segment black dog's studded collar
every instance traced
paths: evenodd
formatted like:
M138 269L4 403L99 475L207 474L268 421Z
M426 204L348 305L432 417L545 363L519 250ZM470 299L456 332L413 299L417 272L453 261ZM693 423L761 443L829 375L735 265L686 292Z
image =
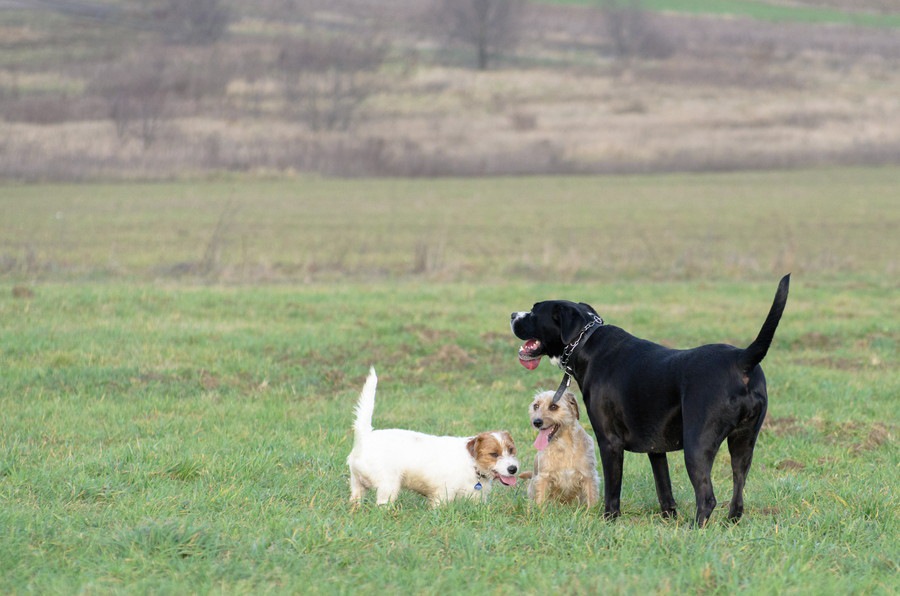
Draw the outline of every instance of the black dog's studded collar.
M558 366L564 371L564 375L559 387L552 399L552 403L557 403L571 383L571 376L574 371L569 367L568 362L575 350L582 342L587 340L594 331L604 324L603 319L595 314L592 319L583 328L580 334L576 340L566 346L563 353L558 362Z

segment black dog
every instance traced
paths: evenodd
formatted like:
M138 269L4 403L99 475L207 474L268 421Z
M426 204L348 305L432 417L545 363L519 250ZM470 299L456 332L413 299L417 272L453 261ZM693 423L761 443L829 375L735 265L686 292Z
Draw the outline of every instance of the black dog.
M767 410L766 380L759 364L765 357L787 302L790 274L782 279L767 317L755 341L745 349L723 344L712 344L685 350L672 349L632 336L621 328L605 324L590 305L565 301L537 302L530 312L512 313L511 331L526 343L519 350L520 363L533 370L546 355L577 380L598 443L604 476L605 515L612 518L619 515L624 450L648 454L663 516L674 516L676 504L672 494L666 452L684 449L686 468L696 495L696 524L703 527L717 504L711 481L711 469L720 444L727 439L733 473L733 493L728 517L735 522L743 515L743 488L751 463L754 447Z

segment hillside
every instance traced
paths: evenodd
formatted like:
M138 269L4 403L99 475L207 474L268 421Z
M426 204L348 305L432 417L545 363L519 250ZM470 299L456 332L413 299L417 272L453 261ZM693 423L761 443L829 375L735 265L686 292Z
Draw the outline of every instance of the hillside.
M733 170L832 165L900 163L900 11L882 0L851 3L832 0L785 3L735 2L735 14L721 14L722 2L645 1L644 8L514 3L485 49L483 70L463 16L451 14L441 2L342 0L269 0L252 6L208 0L186 3L158 0L151 2L0 2L0 176L9 180L75 180L105 178L163 178L220 171L314 172L342 176L377 175L419 176ZM680 7L708 9L708 14L673 10ZM765 3L767 13L750 18Z

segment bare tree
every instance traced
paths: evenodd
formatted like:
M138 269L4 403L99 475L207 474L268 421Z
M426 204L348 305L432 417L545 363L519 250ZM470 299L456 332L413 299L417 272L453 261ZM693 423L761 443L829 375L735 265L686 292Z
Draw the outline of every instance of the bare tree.
M351 126L363 102L381 87L383 77L377 75L387 56L388 46L372 38L354 42L344 38L311 36L299 40L287 39L282 42L278 58L278 68L282 78L287 110L298 115L314 130L346 130Z
M107 101L109 108L109 115L115 126L118 138L123 142L133 137L140 139L144 148L148 148L156 141L165 112L166 103L171 90L165 79L166 61L161 54L135 56L102 71L89 85L89 90L102 97Z
M158 22L167 42L194 45L206 45L214 43L222 37L228 28L231 18L230 12L221 0L158 0L150 5L151 13Z
M673 53L672 45L660 30L654 26L651 17L643 8L641 0L602 0L602 9L606 30L610 40L614 58L622 63L636 57L655 58L665 58Z
M445 28L451 39L457 40L474 48L476 52L478 70L486 70L493 59L503 51L508 50L515 45L518 40L525 4L524 0L439 0L437 15L441 26Z

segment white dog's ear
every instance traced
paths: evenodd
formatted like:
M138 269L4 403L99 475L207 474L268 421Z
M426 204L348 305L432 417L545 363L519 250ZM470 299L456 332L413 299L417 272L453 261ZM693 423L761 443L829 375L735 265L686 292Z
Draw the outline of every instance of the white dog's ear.
M566 392L565 395L566 400L569 404L575 414L576 419L580 420L580 412L576 396L570 392Z
M474 458L476 458L477 450L477 445L479 440L479 436L475 436L467 442L466 447L470 455Z

